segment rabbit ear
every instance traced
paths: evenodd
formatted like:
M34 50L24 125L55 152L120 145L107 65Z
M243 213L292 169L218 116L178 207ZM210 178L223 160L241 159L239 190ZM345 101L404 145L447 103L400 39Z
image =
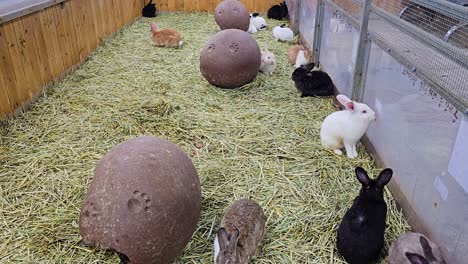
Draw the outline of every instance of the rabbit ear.
M427 260L432 261L436 260L432 252L432 249L429 243L425 237L424 236L420 236L420 243L424 253L425 258L427 258Z
M307 71L311 71L315 66L315 63L310 63L306 65L305 68Z
M369 186L370 184L370 178L368 176L366 171L361 167L357 167L355 170L356 175L359 182L364 186Z
M339 102L347 108L345 109L351 110L349 111L354 111L354 102L347 97L347 96L340 94L336 97Z
M229 242L229 249L232 253L233 252L236 250L239 237L239 230L236 228L231 235Z
M157 30L157 23L156 22L152 22L150 25L151 29L155 31Z
M385 169L379 174L379 175L377 179L377 183L380 188L382 188L391 180L393 173L393 171L389 168Z
M218 234L218 242L221 250L223 250L227 249L227 246L229 242L228 240L228 236L226 231L224 227L223 229L222 226L218 231L217 236Z
M413 264L429 264L429 263L425 258L420 255L419 254L406 252L405 254L409 261Z

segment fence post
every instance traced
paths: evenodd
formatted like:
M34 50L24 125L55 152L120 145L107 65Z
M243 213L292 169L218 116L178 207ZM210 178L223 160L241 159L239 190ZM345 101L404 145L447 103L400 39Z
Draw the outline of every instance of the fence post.
M315 21L314 38L313 42L314 60L315 65L318 66L320 65L319 58L320 60L320 53L323 23L323 18L324 14L325 4L324 0L317 0L316 15Z
M293 29L295 34L296 35L300 33L299 31L300 25L301 13L301 0L297 0L295 1L294 12L294 19L293 23L294 27Z
M368 26L371 8L372 0L364 0L363 5L363 9L358 46L355 63L353 79L352 96L352 100L356 100L360 101L363 99L364 91L365 80L366 76L371 43L368 32Z

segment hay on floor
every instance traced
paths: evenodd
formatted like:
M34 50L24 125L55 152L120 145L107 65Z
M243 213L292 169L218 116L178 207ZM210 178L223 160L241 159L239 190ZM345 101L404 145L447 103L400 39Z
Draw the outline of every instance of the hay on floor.
M45 95L16 120L5 122L0 127L0 262L40 263L117 263L117 257L113 253L81 246L78 225L79 212L97 162L110 148L124 140L141 135L155 135L175 142L191 156L201 178L203 197L202 213L196 233L179 260L182 263L211 263L213 238L224 209L237 198L253 198L264 207L267 218L267 232L259 255L253 263L343 263L334 249L337 225L360 187L353 174L354 167L362 166L375 175L379 172L373 165L373 159L360 146L358 159L353 160L332 154L320 147L319 132L321 121L334 110L331 99L300 98L290 78L293 67L287 64L287 50L290 44L275 42L271 36L271 31L262 31L255 35L261 47L275 53L279 63L277 72L272 78L261 73L254 82L239 90L221 90L208 85L199 72L199 54L208 38L217 31L212 14L163 14L157 18L161 27L174 27L182 33L185 43L181 49L154 48L148 38L149 32L148 19L142 19L118 33L99 48L80 69L46 91ZM400 234L408 230L408 225L387 191L389 210L386 237L387 246ZM270 28L282 22L269 20Z

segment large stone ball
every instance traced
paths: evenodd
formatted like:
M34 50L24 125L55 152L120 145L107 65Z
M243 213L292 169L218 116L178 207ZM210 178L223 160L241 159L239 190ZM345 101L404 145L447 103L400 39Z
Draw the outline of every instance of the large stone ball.
M236 0L223 0L215 9L215 20L221 29L221 30L228 29L239 29L244 31L248 30L250 22L250 17L249 13L247 9L240 1Z
M261 62L261 52L257 42L253 39L249 33L236 29L228 29L216 33L206 44L201 54L200 61L200 70L205 79L210 83L218 87L230 89L240 87L254 80L259 71Z
M80 233L85 243L99 245L104 248L114 250L126 256L132 264L139 263L170 263L178 257L193 235L200 215L201 205L201 192L199 179L195 168L190 158L176 145L168 141L159 138L146 136L128 140L116 146L108 152L98 164L95 170L95 174L81 210L80 219Z

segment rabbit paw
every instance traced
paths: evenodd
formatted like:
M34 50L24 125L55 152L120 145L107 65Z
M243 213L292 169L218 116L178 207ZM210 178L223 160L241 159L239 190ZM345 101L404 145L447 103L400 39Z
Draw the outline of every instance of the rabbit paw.
M342 155L344 153L339 149L334 149L333 152L338 155Z

